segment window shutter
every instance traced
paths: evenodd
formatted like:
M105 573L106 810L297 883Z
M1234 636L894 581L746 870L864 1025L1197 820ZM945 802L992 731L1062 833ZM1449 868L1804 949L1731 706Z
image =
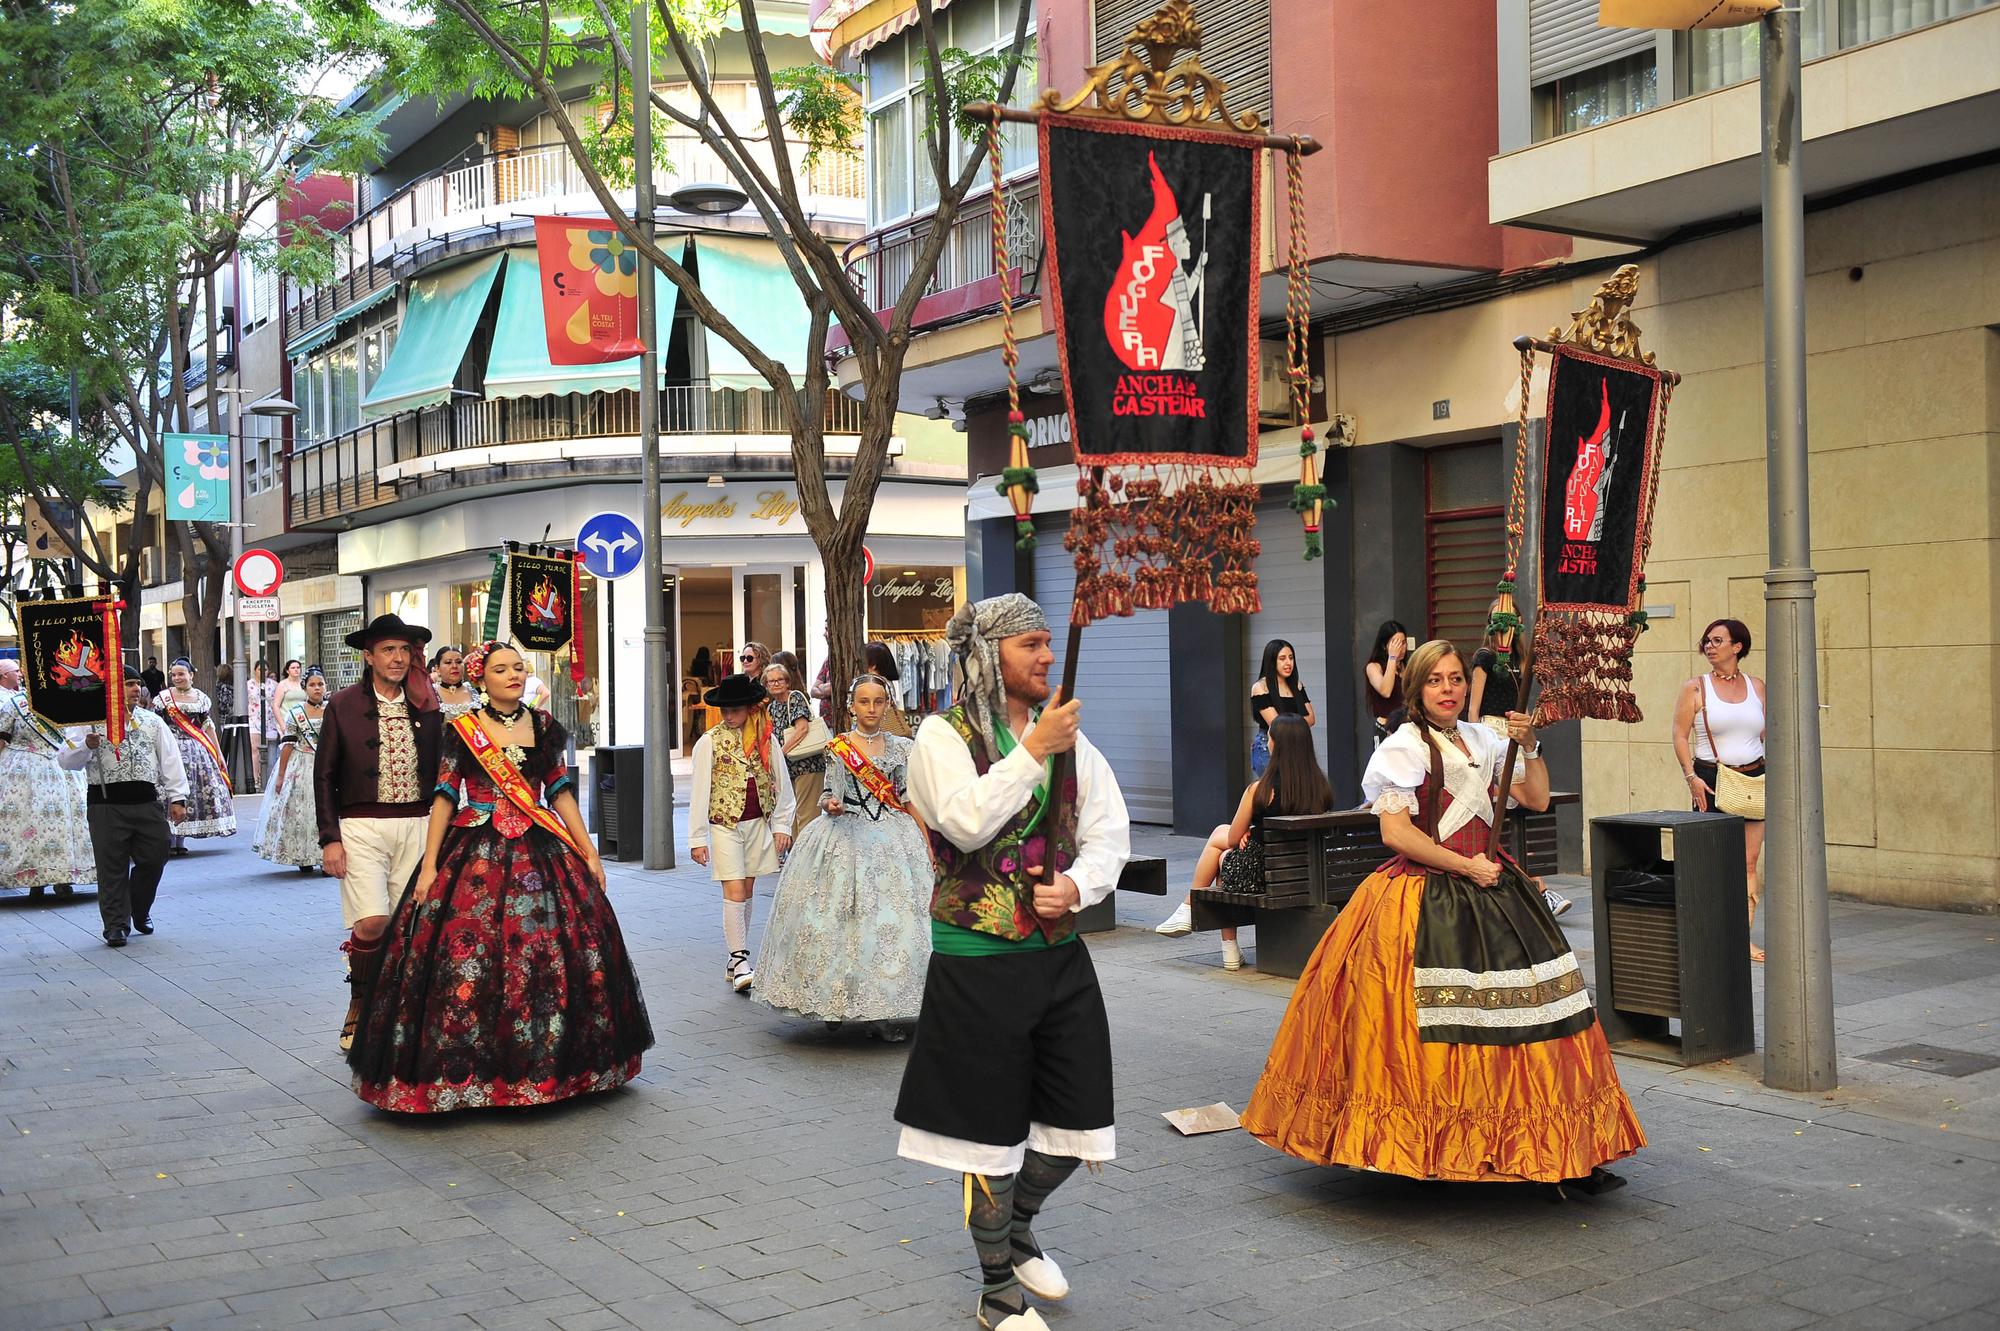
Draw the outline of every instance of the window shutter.
M1530 84L1536 86L1655 47L1655 34L1651 30L1598 27L1598 0L1530 0Z
M1456 514L1432 514L1427 521L1428 624L1430 636L1451 641L1466 655L1467 662L1484 639L1489 607L1506 563L1506 533L1504 512L1477 510Z
M1203 67L1225 83L1225 104L1233 112L1255 111L1269 121L1271 108L1269 0L1205 0L1198 12L1204 42L1199 54ZM1114 60L1122 53L1124 39L1137 24L1158 10L1160 0L1098 0L1094 7L1094 46L1096 63Z

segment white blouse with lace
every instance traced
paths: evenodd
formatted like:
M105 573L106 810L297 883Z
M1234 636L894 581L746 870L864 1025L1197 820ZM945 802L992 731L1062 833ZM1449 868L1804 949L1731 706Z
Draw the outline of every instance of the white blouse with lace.
M1460 722L1457 729L1471 756L1449 744L1440 743L1444 785L1453 800L1442 816L1435 836L1441 841L1477 818L1490 823L1493 815L1492 793L1507 741L1482 724ZM1414 817L1421 814L1421 792L1430 770L1430 749L1416 723L1406 723L1375 749L1362 779L1363 795L1372 813L1406 812ZM1513 780L1522 781L1525 771L1525 759L1517 755Z

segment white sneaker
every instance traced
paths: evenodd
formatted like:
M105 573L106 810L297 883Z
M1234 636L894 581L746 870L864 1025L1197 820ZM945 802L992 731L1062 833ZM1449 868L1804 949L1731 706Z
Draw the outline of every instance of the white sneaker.
M997 1322L990 1320L989 1313L982 1298L977 1309L977 1321L979 1326L990 1331L1048 1331L1048 1325L1033 1308L1001 1317Z
M726 971L728 982L734 992L743 993L750 989L754 980L754 971L751 966L748 952L731 952Z
M1070 1291L1069 1283L1057 1263L1045 1253L1040 1256L1023 1261L1017 1260L1014 1265L1015 1275L1025 1289L1036 1297L1051 1302L1062 1301Z
M1228 971L1237 971L1243 967L1244 962L1240 944L1235 940L1223 940L1223 968Z
M1184 936L1192 933L1191 903L1184 901L1166 920L1156 927L1155 932L1160 935L1172 937Z
M1545 904L1553 916L1560 917L1571 909L1573 904L1569 899L1554 891L1545 887L1542 892Z

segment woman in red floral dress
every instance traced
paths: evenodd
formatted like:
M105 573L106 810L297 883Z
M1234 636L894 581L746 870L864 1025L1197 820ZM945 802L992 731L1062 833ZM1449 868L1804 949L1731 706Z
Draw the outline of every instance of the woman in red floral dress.
M544 1103L617 1087L635 1076L653 1035L633 968L607 896L603 865L588 838L565 761L566 735L559 724L521 702L528 664L512 646L490 642L466 656L467 678L483 683L485 706L446 726L424 860L390 924L382 970L348 1058L357 1096L382 1109L413 1113Z

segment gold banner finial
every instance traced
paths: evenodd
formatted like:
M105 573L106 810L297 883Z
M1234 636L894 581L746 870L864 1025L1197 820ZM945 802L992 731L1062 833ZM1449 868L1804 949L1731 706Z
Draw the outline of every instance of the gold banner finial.
M1641 350L1639 343L1641 331L1630 319L1630 310L1638 291L1639 266L1625 263L1603 283L1583 309L1573 312L1573 320L1567 328L1551 328L1548 341L1579 346L1609 356L1651 366L1655 363L1653 354Z
M1265 125L1257 111L1233 113L1226 107L1224 82L1201 67L1198 54L1204 36L1190 0L1168 0L1156 11L1136 25L1126 37L1122 53L1114 60L1092 66L1085 87L1067 100L1054 90L1043 92L1040 105L1048 112L1109 116L1143 123L1171 125L1203 125L1217 121L1222 128L1248 133L1263 133Z

